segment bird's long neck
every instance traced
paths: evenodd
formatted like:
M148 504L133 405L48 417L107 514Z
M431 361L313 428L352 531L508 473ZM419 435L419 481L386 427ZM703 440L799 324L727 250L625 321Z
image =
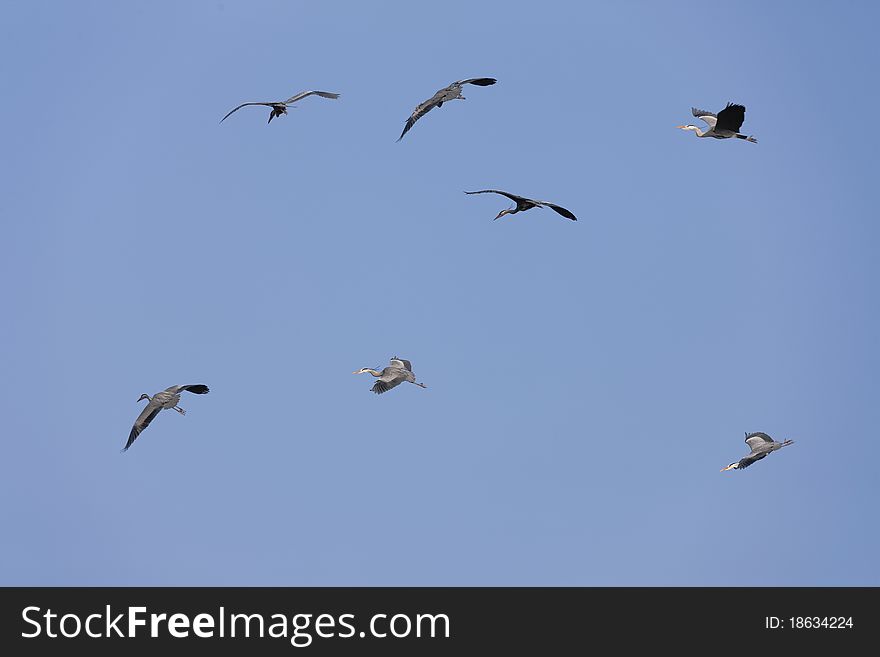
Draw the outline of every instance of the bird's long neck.
M382 373L381 371L374 370L376 369L365 368L364 372L365 371L371 374L375 377L379 377L383 374Z

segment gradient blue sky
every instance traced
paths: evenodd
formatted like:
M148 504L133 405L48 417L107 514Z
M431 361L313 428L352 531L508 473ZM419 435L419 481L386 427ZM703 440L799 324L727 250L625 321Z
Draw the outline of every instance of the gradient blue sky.
M879 585L878 473L878 138L872 122L878 104L877 3L746 2L716 6L686 2L386 2L106 2L4 3L0 12L3 215L2 437L0 584L30 585ZM700 140L672 126L693 121L690 107L720 110L728 100L748 106L744 130L760 143ZM126 454L119 453L141 408L136 398L177 383L206 383L209 396L185 395L186 417L163 411ZM384 366L393 354L409 358L427 390L405 385L377 398L355 368ZM425 115L400 143L394 143L414 106L454 80L476 76L499 79ZM577 213L576 224L540 208L492 222L507 199L461 193L487 186L554 201ZM340 92L340 101L310 98L267 127L268 108L245 108L219 126L225 112L245 100L280 100L306 88ZM761 430L797 443L742 472L718 471L746 454L744 432Z

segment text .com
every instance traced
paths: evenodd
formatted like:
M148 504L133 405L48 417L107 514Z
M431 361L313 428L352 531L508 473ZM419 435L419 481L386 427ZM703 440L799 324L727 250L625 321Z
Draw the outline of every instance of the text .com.
M292 614L229 613L221 606L216 613L200 613L193 615L182 613L149 613L145 606L132 606L114 612L108 604L104 609L91 614L61 613L35 606L24 607L21 614L26 628L20 635L24 638L65 638L88 637L97 639L113 637L126 638L148 637L197 638L211 639L224 638L264 638L287 639L293 647L308 647L315 639L378 638L450 638L450 618L445 614L397 614L375 613L359 630L354 614L302 613Z

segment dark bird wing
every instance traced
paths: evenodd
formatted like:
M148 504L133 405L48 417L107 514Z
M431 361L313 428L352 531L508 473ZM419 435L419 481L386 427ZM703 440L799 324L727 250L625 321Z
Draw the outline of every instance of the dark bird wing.
M756 432L746 435L745 441L752 451L760 450L762 447L775 442L768 434L761 432Z
M728 130L738 133L744 121L745 107L737 104L728 103L726 107L717 114L717 122L715 126L716 130Z
M288 105L313 94L324 98L335 99L339 98L340 94L329 92L313 90L309 91L304 91L297 94L284 101L284 105Z
M411 129L418 118L432 108L428 107L423 113L418 116L417 117L415 111L413 114L406 122L403 130L397 141L398 142L402 139L407 132Z
M209 388L203 384L191 384L180 387L181 391L187 391L196 394L205 394L209 392Z
M151 401L146 406L136 420L131 430L130 435L123 451L127 451L140 434L152 421L162 408L160 404L155 404Z
M479 86L487 86L494 85L498 80L494 78L473 78L456 82L455 85L472 84Z
M692 112L693 116L700 119L706 123L709 127L714 127L717 121L717 115L714 113L692 107Z
M401 359L397 357L393 357L390 362L390 367L397 367L405 369L412 372L411 362L405 359Z
M377 394L381 394L397 386L404 381L404 377L400 376L390 376L386 378L383 376L372 386L371 391Z
M552 209L562 216L574 221L577 220L574 214L565 208L562 207L555 204L543 201L541 203Z
M232 110L225 116L221 119L220 124L233 113L246 106L259 105L272 107L278 103L266 102L248 102L242 104L238 106Z
M397 141L399 142L403 137L413 126L415 122L435 107L442 106L448 88L439 91L431 98L418 105L407 120L404 128L400 136Z
M517 204L521 201L529 201L529 199L506 192L498 190L490 189L485 190L474 191L470 192L466 191L463 193L470 194L495 193L504 196L512 200Z
M209 388L203 384L189 384L187 385L176 385L166 388L165 391L173 394L177 394L184 391L188 391L197 394L205 394L209 392Z
M762 452L757 454L753 454L743 458L739 462L738 468L743 469L749 466L757 461L762 459L766 457L769 452Z

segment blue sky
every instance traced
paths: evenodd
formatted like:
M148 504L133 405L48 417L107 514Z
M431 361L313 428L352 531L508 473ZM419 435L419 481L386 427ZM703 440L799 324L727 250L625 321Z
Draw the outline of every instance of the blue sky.
M877 475L878 262L876 132L864 131L877 105L876 3L742 2L736 7L644 2L557 3L50 2L4 4L0 12L0 66L4 80L2 180L4 312L0 390L3 431L0 584L22 585L880 585ZM672 126L693 121L691 106L718 111L730 100L747 106L744 130L760 142L701 140ZM136 398L178 383L206 383L210 395L184 395L185 417L163 411L126 454L119 453L141 408ZM424 116L399 144L395 141L414 106L454 80L482 75L499 80ZM410 359L426 390L406 385L379 397L354 369L383 366L395 354ZM576 224L540 208L492 221L507 199L461 192L489 187L556 202L578 215ZM244 108L219 126L220 117L242 101L283 99L306 88L339 92L339 101L309 98L267 127L268 108ZM743 472L718 470L747 453L746 430L797 442Z

